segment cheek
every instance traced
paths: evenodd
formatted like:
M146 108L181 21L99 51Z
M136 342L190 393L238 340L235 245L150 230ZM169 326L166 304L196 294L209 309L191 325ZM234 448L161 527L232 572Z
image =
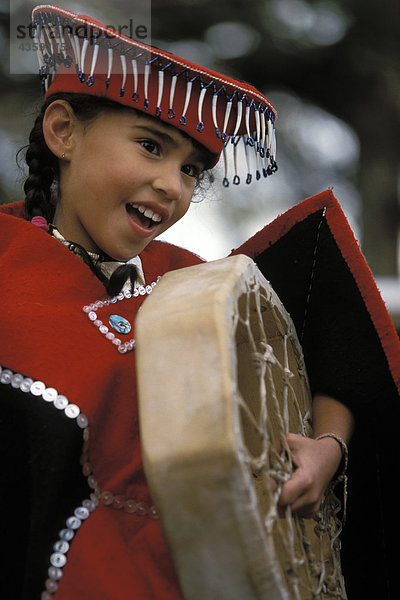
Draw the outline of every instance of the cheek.
M184 192L178 208L177 213L179 213L179 219L183 217L189 209L191 204L195 189L195 185L194 183L188 187Z
M93 169L88 170L81 186L80 195L84 197L88 210L106 211L110 210L126 200L134 189L138 187L137 179L129 168L124 165L118 164L117 161L114 163L108 162L100 163Z
M177 222L182 219L187 212L190 206L190 200L184 203L181 203L175 212L174 217L172 222L170 222L169 227L176 223Z
M86 171L86 178L90 180L91 184L97 186L111 184L117 182L121 183L125 180L132 178L133 168L133 161L131 156L129 156L128 149L123 145L110 144L105 148L106 141L102 141L103 147L99 144L87 145L83 148L80 156L78 160L77 168L81 171L83 179Z

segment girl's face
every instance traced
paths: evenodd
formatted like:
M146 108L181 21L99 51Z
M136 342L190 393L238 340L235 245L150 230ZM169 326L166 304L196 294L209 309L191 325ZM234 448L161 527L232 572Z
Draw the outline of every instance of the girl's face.
M61 163L60 186L61 195L56 208L54 223L65 238L80 244L87 250L95 252L101 251L117 260L126 261L140 253L148 243L180 219L188 210L198 175L204 168L204 157L191 141L174 128L144 114L129 110L102 113L90 124L77 121L74 128L73 141L65 161Z

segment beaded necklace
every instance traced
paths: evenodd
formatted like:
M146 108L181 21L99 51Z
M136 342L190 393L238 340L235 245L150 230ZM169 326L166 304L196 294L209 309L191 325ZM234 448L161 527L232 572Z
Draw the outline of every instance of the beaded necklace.
M134 338L131 338L125 342L114 333L102 320L98 318L98 311L102 308L117 304L120 301L150 294L161 278L160 275L157 280L146 286L138 286L132 291L126 290L111 298L107 298L102 300L97 300L90 304L83 306L82 310L86 314L88 318L101 334L115 346L120 354L125 354L133 350L136 343ZM112 329L120 334L129 334L132 328L130 322L126 319L116 314L113 314L108 317L108 322Z

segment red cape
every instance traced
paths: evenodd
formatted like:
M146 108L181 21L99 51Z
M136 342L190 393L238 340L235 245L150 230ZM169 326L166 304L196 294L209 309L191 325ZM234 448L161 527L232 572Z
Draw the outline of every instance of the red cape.
M397 430L400 419L400 343L374 280L344 215L332 193L326 191L299 204L279 217L232 253L243 253L253 258L277 292L293 319L303 347L312 390L328 394L340 400L353 410L356 418L356 429L350 448L348 517L343 539L344 568L349 600L372 598L386 599L395 598L397 566L396 554L390 550L397 545L399 526L396 519L397 503L392 487L392 479L398 468ZM142 255L146 274L151 265L145 263L151 255L158 252L157 262L162 259L162 244L155 242ZM1 212L23 217L22 204L2 206Z

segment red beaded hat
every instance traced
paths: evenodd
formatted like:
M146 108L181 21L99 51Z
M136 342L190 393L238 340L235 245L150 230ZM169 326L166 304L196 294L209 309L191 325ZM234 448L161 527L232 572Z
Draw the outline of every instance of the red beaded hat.
M36 32L40 75L47 97L58 92L84 93L106 98L147 113L185 132L215 155L215 164L223 151L225 162L224 185L229 185L229 179L235 184L240 183L238 151L241 147L246 160L247 172L246 182L250 183L254 171L257 179L277 171L274 127L276 110L267 98L250 85L202 67L164 51L136 41L119 33L90 17L76 14L54 5L40 5L33 10L32 17Z

